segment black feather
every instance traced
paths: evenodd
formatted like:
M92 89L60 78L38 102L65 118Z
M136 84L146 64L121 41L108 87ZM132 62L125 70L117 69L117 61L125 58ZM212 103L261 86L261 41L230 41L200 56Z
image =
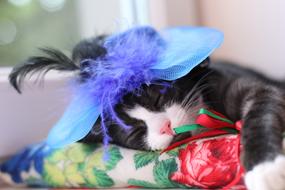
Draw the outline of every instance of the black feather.
M104 41L107 36L105 35L101 35L96 37L84 40L83 40L76 45L73 50L72 54L72 58L75 62L79 62L80 64L80 69L81 69L79 74L80 76L80 82L85 82L90 76L90 72L88 72L88 68L91 68L90 63L91 62L80 62L83 60L88 59L92 59L96 60L97 58L105 56L107 54L107 50L103 45Z
M76 45L73 50L72 55L72 59L76 61L80 61L86 59L96 59L99 57L104 56L107 52L106 48L103 47L103 45L104 41L107 36L105 35L101 35L96 37L84 40L83 40Z
M37 56L31 57L21 64L13 68L13 69L9 76L9 80L12 86L20 93L21 93L21 86L22 82L27 75L29 74L30 76L36 73L43 76L49 71L51 70L66 71L74 71L79 69L79 67L68 57L60 51L55 49L47 48L41 48L40 50L46 55L44 56Z

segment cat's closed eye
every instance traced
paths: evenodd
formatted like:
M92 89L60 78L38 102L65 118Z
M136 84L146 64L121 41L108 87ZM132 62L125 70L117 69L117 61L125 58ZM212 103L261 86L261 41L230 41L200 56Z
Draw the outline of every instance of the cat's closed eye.
M175 136L173 128L177 127L181 125L192 123L194 119L191 114L180 105L175 103L164 108L164 110L155 112L148 109L140 105L136 105L133 109L127 110L127 113L130 117L144 121L147 129L145 137L145 142L149 150L160 150L165 148L174 140Z

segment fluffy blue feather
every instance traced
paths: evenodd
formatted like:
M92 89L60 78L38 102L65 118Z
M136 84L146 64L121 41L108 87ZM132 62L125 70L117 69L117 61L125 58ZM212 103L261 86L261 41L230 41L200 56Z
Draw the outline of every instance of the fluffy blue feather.
M124 94L131 92L139 88L143 83L149 84L156 78L150 71L151 67L157 63L158 56L164 48L164 42L155 30L149 27L146 27L142 30L141 28L131 30L127 33L124 33L120 35L112 36L106 40L104 45L108 52L106 56L100 58L95 60L83 60L86 61L91 62L89 70L91 76L88 81L84 84L84 88L88 94L92 94L93 97L101 102L110 103L112 106L119 102Z

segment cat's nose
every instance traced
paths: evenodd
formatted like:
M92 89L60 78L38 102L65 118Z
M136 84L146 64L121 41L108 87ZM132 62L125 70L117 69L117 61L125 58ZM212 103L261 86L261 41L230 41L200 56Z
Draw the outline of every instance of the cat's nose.
M173 136L174 134L174 133L171 126L171 121L170 120L166 120L166 122L165 120L160 130L160 134L165 134Z

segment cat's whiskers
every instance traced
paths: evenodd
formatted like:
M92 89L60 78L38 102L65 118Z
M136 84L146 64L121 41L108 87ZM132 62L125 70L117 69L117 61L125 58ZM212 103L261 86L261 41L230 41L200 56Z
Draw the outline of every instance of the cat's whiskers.
M188 118L190 115L190 117L195 118L195 117L197 113L200 108L204 107L204 105L200 96L201 94L201 90L208 88L208 85L207 84L200 86L199 90L198 88L197 88L194 94L193 92L192 95L183 106L184 106L184 110L187 110L183 112L185 113L183 114L187 114Z
M200 94L201 90L203 90L209 86L206 84L202 84L204 85L198 86L195 85L191 90L184 98L181 104L181 108L175 115L176 120L177 120L179 125L183 124L187 124L185 122L190 122L188 118L194 118L194 114L196 114L199 108L203 106L198 104L200 103ZM195 107L196 109L193 108ZM196 106L193 106L194 105ZM186 118L186 121L185 120Z
M188 103L190 97L190 100L193 95L194 94L203 90L209 86L206 84L201 85L202 81L203 83L206 78L207 77L213 72L211 71L209 72L206 74L200 79L199 79L193 87L188 93L185 97L183 101L182 102L182 106L187 103Z
M207 88L209 87L207 86L209 85L205 84L197 88L195 88L195 91L188 93L192 96L188 96L188 94L185 99L184 99L182 103L182 107L186 108L186 110L190 109L193 105L197 104L198 100L200 100L201 92L202 91Z

